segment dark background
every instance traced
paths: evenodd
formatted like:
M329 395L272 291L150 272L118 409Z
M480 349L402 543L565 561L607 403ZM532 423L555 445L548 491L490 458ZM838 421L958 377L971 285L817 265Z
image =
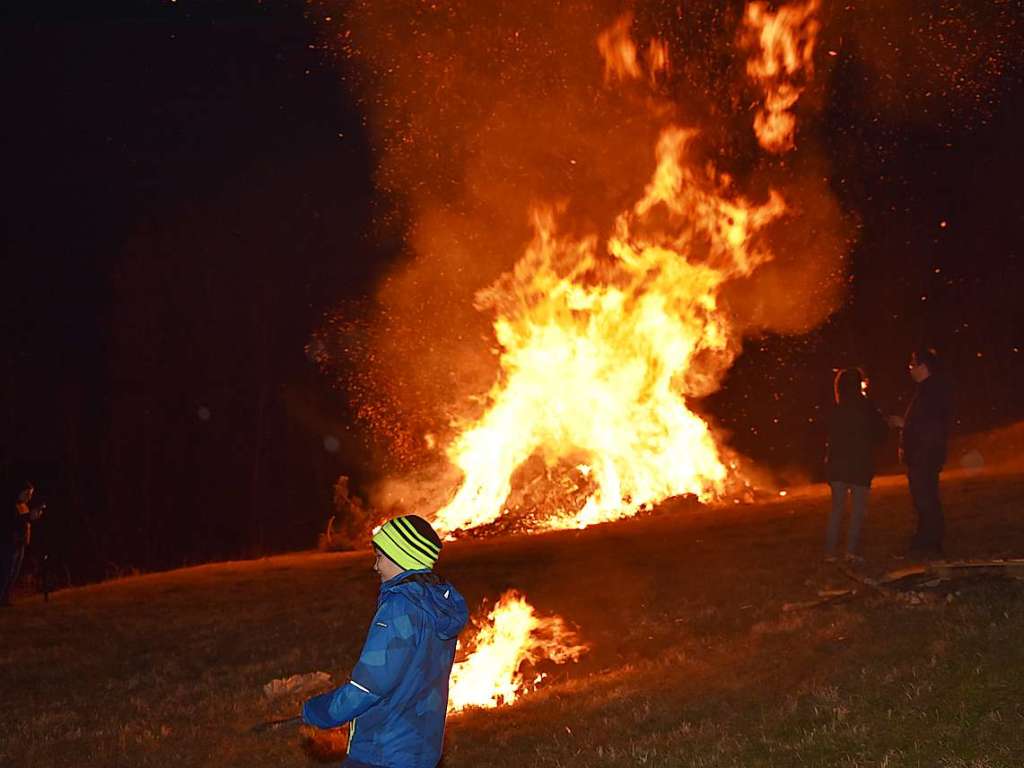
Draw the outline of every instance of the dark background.
M50 551L63 579L82 581L137 568L150 569L310 546L331 512L332 485L340 473L365 483L374 475L365 441L344 400L304 353L311 334L337 302L367 295L403 246L370 237L372 161L359 111L299 2L233 2L111 4L76 11L56 5L7 12L0 51L4 88L2 463L6 494L30 477L51 509L36 529L36 552ZM1024 373L1021 160L1019 142L1024 93L1020 67L1007 67L982 118L970 111L942 122L883 120L863 108L865 81L853 59L833 71L824 128L841 205L857 219L857 242L850 256L849 301L826 324L806 337L753 339L708 408L733 434L732 444L766 466L815 476L822 455L819 420L836 366L865 365L882 409L899 413L910 393L905 361L916 343L935 344L955 374L958 433L989 429L1024 417L1019 388Z

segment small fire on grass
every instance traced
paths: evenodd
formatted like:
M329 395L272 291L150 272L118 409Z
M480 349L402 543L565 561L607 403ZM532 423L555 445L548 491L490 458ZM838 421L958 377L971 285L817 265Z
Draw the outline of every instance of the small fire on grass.
M472 649L466 659L455 664L452 671L449 692L449 712L458 712L470 707L491 708L514 703L518 698L536 688L546 675L536 668L543 662L559 664L577 660L588 649L559 616L544 618L537 616L533 608L520 593L509 589L498 601L470 645Z

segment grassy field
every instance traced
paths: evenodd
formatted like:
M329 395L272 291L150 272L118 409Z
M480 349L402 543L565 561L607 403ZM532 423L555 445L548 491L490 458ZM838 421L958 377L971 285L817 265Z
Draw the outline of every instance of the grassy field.
M464 713L449 719L445 768L535 766L809 766L1018 767L1024 763L1024 582L971 581L919 604L877 595L804 611L782 611L783 604L812 599L821 588L851 584L843 574L820 561L827 500L823 486L764 503L698 510L683 505L646 518L586 530L452 544L445 549L441 571L462 589L474 612L508 588L518 587L542 614L559 613L592 648L580 663L555 670L545 687L509 708ZM144 766L305 766L329 759L327 745L292 730L255 736L248 729L262 719L291 715L296 701L266 702L261 686L273 679L322 669L344 682L374 608L377 585L367 553L303 554L247 562L220 564L117 581L25 600L0 614L0 765L20 768ZM1024 556L1024 473L946 477L949 558ZM866 532L866 570L880 572L904 564L893 558L910 534L909 502L901 479L884 477L873 492Z

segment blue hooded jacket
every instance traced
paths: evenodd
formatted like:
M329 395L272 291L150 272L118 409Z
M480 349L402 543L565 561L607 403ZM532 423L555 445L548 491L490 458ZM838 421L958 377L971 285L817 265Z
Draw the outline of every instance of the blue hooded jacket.
M350 681L338 689L305 701L301 712L304 723L321 728L332 728L350 722L349 754L354 760L383 768L435 768L441 757L451 669L455 654L457 636L469 618L464 598L449 584L414 579L415 574L431 574L429 569L407 571L381 584L377 611Z

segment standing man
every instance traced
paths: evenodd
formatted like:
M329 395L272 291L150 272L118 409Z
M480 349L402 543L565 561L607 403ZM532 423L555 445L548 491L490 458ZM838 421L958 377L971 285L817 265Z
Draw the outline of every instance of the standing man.
M944 518L939 493L939 476L946 459L951 410L950 385L934 349L925 348L913 353L909 366L909 372L916 385L915 393L904 417L890 416L891 425L902 428L900 444L901 459L907 468L908 483L917 518L917 529L911 541L908 554L934 558L941 557L944 534Z
M381 580L377 611L351 678L344 686L303 703L302 722L320 728L333 728L350 723L348 756L341 768L435 768L441 757L448 698L449 679L455 654L457 636L469 617L465 602L455 588L439 579L432 570L441 550L441 541L428 522L415 514L394 518L383 525L371 539L376 557L374 568Z
M43 513L45 505L30 509L29 504L34 494L35 489L32 483L28 481L18 495L13 509L5 515L6 521L2 533L4 540L2 544L3 552L0 556L0 606L11 606L11 595L20 572L26 549L31 541L31 522L38 520Z

